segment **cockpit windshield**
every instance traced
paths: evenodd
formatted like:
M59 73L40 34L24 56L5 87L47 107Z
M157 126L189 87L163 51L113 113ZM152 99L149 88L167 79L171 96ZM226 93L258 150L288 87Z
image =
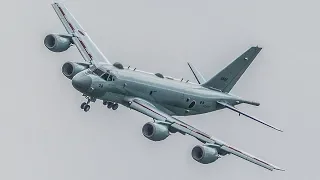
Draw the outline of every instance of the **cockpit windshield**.
M108 73L106 73L102 75L101 78L107 81L114 81L114 76Z
M92 72L106 81L113 81L115 80L114 76L107 72L106 73L102 70L98 68L95 69L91 68L93 69L89 69L93 71Z
M94 70L93 69L93 73L99 76L100 76L105 73L103 72L105 71L103 71L98 68Z

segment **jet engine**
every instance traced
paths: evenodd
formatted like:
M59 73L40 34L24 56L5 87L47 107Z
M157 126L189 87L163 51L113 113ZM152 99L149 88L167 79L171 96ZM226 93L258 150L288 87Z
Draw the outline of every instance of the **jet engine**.
M215 161L219 158L219 155L217 149L206 146L195 146L192 150L192 155L193 159L203 164L207 164L211 163Z
M142 129L142 132L145 137L153 141L160 141L165 139L170 135L169 132L168 126L157 123L149 122L145 124Z
M88 68L89 68L89 64L81 63L69 62L67 62L63 64L62 68L62 72L67 78L71 79L78 73Z
M67 50L70 46L72 42L72 39L69 37L56 34L50 34L46 36L44 40L44 44L50 51L57 52L62 52Z

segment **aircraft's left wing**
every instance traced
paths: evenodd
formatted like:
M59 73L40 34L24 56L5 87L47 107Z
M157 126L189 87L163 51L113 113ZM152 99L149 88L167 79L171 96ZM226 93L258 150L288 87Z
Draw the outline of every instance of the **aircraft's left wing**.
M52 6L56 13L66 30L68 34L68 35L65 36L71 36L73 41L73 42L83 57L85 61L89 62L93 62L95 64L111 64L108 60L94 43L86 32L75 18L69 11L64 4L56 2L55 1L52 5Z
M271 171L276 170L284 170L276 166L266 162L253 156L227 144L187 124L171 116L170 116L156 108L154 105L149 102L139 98L128 98L124 104L128 107L144 114L154 119L156 122L168 125L172 129L185 135L186 134L190 135L194 137L209 147L216 148L221 156L228 154L232 154L237 156L248 161L265 168Z

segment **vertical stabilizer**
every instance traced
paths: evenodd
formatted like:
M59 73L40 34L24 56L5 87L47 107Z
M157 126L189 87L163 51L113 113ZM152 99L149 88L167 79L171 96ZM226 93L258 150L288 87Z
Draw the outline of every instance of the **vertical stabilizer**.
M258 47L252 47L245 52L230 64L212 78L203 84L202 85L203 87L222 90L220 91L229 93L230 91L234 86L255 58L261 50L262 48Z

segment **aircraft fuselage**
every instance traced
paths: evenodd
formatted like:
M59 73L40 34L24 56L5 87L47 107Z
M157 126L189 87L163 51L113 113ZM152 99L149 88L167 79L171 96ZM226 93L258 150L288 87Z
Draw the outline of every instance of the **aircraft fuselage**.
M233 104L237 104L237 100L235 97L225 93L208 89L197 84L169 79L159 77L153 74L144 73L125 68L121 69L113 68L108 72L115 77L113 81L107 81L94 74L88 69L77 74L73 79L73 86L79 91L89 96L91 96L104 101L110 101L122 104L125 97L138 97L147 100L169 115L184 116L207 113L213 111L224 108L215 103L219 100L226 100ZM74 85L75 81L80 82L80 85ZM107 68L100 67L100 69L106 71ZM79 88L82 82L83 88Z

